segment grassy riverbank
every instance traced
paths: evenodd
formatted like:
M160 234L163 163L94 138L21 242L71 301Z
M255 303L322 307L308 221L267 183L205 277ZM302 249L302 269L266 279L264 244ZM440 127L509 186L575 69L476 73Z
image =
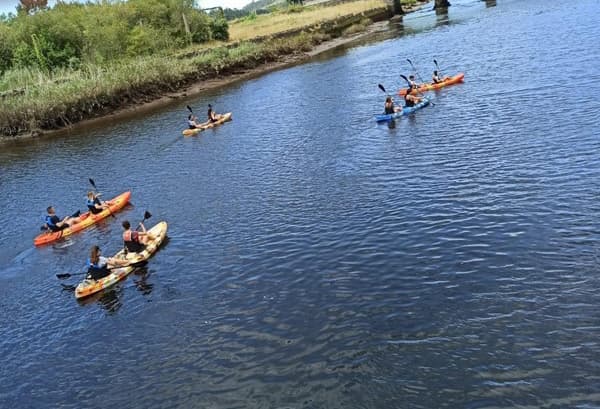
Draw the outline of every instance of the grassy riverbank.
M388 15L387 7L382 0L361 0L354 2L322 7L297 8L240 20L230 24L230 38L228 42L214 42L190 47L181 51L134 58L99 65L85 64L76 70L62 69L50 73L37 69L24 69L8 71L0 79L0 135L10 136L60 128L87 119L104 115L118 109L153 100L170 92L180 91L193 83L253 68L291 56L298 56L326 40L363 29L373 19L382 19Z

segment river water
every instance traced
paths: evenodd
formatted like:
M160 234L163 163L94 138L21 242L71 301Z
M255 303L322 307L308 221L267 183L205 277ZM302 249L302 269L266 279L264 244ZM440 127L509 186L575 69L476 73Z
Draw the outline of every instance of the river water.
M600 125L599 24L600 3L596 0L566 1L495 1L454 0L447 14L431 12L431 5L363 41L292 68L276 71L146 115L63 135L0 146L0 202L3 224L0 246L0 407L39 408L478 408L600 408L600 228ZM56 273L81 272L90 247L98 243L110 255L120 248L121 220L138 221L147 208L153 215L147 227L163 219L169 222L169 240L145 268L101 296L80 304L61 284L75 285L81 276L58 281ZM133 206L100 224L54 245L35 249L32 243L47 205L53 204L62 216L82 208L90 176L106 198L131 189ZM385 95L376 84L394 92L411 69L405 59L410 58L423 77L430 77L435 57L444 73L466 72L465 83L431 94L434 104L390 126L375 124L373 114L382 112ZM220 111L234 111L234 121L193 138L181 137L188 102L202 116L209 101Z

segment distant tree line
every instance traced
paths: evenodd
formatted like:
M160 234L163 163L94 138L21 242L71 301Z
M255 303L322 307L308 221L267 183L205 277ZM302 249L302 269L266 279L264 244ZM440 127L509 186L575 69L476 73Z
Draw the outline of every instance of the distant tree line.
M0 74L9 69L35 66L45 70L69 66L75 68L83 63L99 64L124 57L153 54L211 40L227 40L229 35L226 14L221 9L208 14L194 7L194 0L101 0L95 3L67 3L59 0L54 7L49 8L46 0L21 0L15 14L0 16Z

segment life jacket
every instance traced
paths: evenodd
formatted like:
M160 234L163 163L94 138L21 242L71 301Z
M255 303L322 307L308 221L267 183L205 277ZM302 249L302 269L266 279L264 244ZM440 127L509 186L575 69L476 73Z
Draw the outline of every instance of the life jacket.
M90 199L89 198L86 200L86 204L89 210L96 210L96 204L101 204L99 199L98 198Z
M46 223L50 229L57 228L57 226L55 224L52 220L52 217L54 217L50 215L46 215L45 218L45 223Z
M139 235L133 235L133 232L129 229L124 232L123 235L124 246L129 253L139 253L145 249L145 245L139 242Z
M98 280L109 275L110 271L106 265L102 266L102 267L97 264L92 263L88 258L87 262L88 266L87 277L85 278L96 280Z
M386 103L385 110L385 114L393 114L394 112L394 106L395 105L391 104L388 106Z

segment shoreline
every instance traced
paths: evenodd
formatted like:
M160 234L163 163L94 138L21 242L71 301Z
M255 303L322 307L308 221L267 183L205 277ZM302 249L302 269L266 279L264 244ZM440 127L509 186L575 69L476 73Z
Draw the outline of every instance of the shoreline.
M126 102L106 113L97 113L89 117L56 129L38 129L11 135L0 135L0 144L25 141L35 138L67 135L90 126L95 127L118 120L122 120L142 114L147 113L194 98L208 91L239 82L249 80L280 69L288 68L305 62L318 55L360 39L377 31L394 18L399 18L418 9L429 1L420 0L413 6L405 9L403 15L393 16L390 11L386 12L382 9L372 10L371 23L358 33L335 36L313 46L310 50L301 52L278 56L275 61L269 61L248 69L231 67L231 71L211 78L195 81L175 91L161 93L157 96L150 95ZM357 17L352 16L346 20L350 22Z

